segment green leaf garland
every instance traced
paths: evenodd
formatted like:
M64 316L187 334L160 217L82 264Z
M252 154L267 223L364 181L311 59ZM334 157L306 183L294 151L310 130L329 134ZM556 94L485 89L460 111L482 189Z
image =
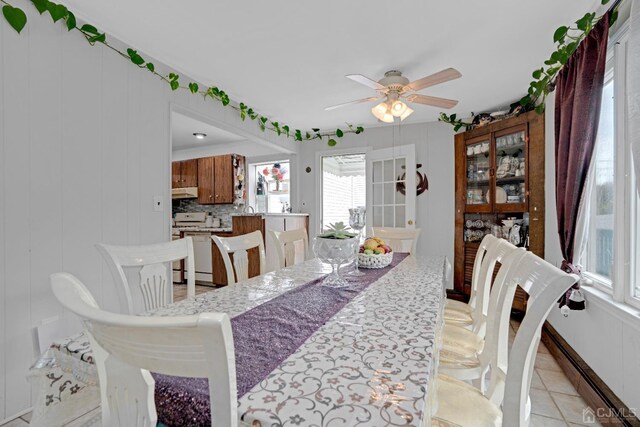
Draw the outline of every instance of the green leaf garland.
M261 115L252 108L243 103L236 105L232 104L228 95L222 90L215 86L202 88L194 81L182 86L179 74L171 73L164 75L156 72L154 63L149 62L134 49L130 48L123 51L107 42L106 34L90 24L82 24L79 28L75 15L65 6L49 0L30 0L40 15L48 12L53 22L63 21L68 31L76 30L82 34L90 45L101 44L128 60L136 66L149 72L169 85L172 91L186 90L193 94L199 94L205 98L209 97L225 106L229 106L237 111L242 121L248 119L256 121L262 131L269 130L275 132L278 136L283 135L296 141L311 140L322 140L326 139L329 146L335 146L338 142L332 137L342 138L346 133L361 134L365 129L361 126L355 127L348 123L346 129L337 129L333 132L321 132L318 128L314 128L312 132L296 129L292 132L290 126ZM19 34L27 24L27 17L23 10L10 4L7 0L0 0L5 21Z
M554 90L557 75L581 43L588 35L598 21L603 17L592 12L586 14L575 22L575 26L561 26L556 29L553 35L553 40L557 48L544 63L545 67L534 70L532 74L533 81L529 85L526 95L520 99L519 103L527 111L534 109L538 114L543 114L545 110L546 96ZM456 132L463 127L470 128L471 124L456 118L456 114L448 115L442 112L438 120L451 124ZM619 4L611 13L609 23L611 26L617 21ZM601 0L602 5L608 4L611 0Z

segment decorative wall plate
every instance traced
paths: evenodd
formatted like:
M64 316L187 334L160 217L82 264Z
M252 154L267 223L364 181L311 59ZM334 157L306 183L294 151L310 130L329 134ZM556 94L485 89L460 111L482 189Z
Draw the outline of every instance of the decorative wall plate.
M416 170L417 178L417 185L416 187L417 195L420 195L425 192L428 188L428 180L426 174L421 174L420 171ZM406 196L405 184L404 182L396 182L396 191ZM404 181L407 173L404 173L400 176L398 176L397 181ZM417 164L415 169L419 169L423 164ZM402 168L405 169L404 165Z

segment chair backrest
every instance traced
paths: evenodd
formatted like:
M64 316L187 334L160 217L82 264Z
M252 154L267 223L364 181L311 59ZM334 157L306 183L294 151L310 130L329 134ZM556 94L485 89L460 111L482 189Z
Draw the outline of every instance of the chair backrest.
M409 228L387 227L373 227L373 232L374 236L382 238L395 252L408 252L414 256L416 253L416 249L417 241L421 231L421 228Z
M124 293L128 314L135 314L131 289L124 268L140 267L138 287L142 294L145 311L165 306L173 301L173 279L169 262L185 259L187 274L187 299L195 299L195 276L193 243L191 237L184 238L163 243L137 246L117 246L102 244L97 244L96 246L105 259L117 285Z
M525 249L516 247L501 238L496 245L497 252L501 252L501 265L491 288L488 307L488 314L484 317L486 333L484 345L478 356L482 373L495 366L506 366L508 354L508 347L511 307L513 303L516 288L515 284L510 285L507 281L512 269L518 268L521 260L526 254ZM481 392L485 393L485 374L479 380Z
M296 262L296 243L301 241L304 251L304 260L309 260L309 249L308 234L306 228L282 231L269 230L268 232L273 239L275 248L279 263L279 268L283 268L294 265Z
M468 303L472 308L476 306L477 300L477 295L478 285L482 262L483 261L487 251L490 246L496 243L499 239L491 234L487 234L480 243L477 251L475 256L472 273L470 298Z
M185 377L208 377L212 421L221 426L237 426L237 395L234 348L230 320L225 313L207 313L190 316L166 317L145 317L111 313L101 310L88 290L78 279L67 273L58 273L51 276L51 282L54 295L66 308L79 316L83 321L93 349L100 381L103 406L103 425L116 426L155 426L157 419L154 400L154 381L149 372Z
M475 306L472 313L473 321L472 331L481 337L485 336L492 289L499 290L503 282L494 282L493 275L497 262L501 263L516 247L504 239L497 239L493 244L489 239L489 244L486 248L486 253L481 262L476 293L476 299Z
M509 268L505 273L504 297L512 299L518 284L529 294L526 314L519 328L507 359L504 354L492 361L489 396L496 403L502 402L503 412L503 426L529 426L530 409L529 402L529 392L536 354L540 339L542 326L550 311L560 296L580 278L575 274L567 274L530 252L526 252L515 265L515 268ZM507 318L504 335L508 338L508 313L501 314ZM508 312L511 308L505 306L503 311Z
M260 275L264 274L265 270L265 251L263 237L261 231L256 231L239 236L226 238L217 236L212 236L213 241L215 242L222 256L227 274L227 281L229 285L245 280L249 279L249 271L248 250L257 247L259 252L259 267ZM230 255L233 254L233 263Z

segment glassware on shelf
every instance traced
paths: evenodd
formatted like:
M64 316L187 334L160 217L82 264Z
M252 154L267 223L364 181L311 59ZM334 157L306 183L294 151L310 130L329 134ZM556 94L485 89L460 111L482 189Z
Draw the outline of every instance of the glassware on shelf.
M364 272L360 271L359 266L359 258L358 256L360 244L362 237L362 230L366 225L366 210L363 206L349 209L350 216L349 221L350 227L358 233L357 239L358 243L355 250L355 270L350 273L353 276L361 276L365 274Z

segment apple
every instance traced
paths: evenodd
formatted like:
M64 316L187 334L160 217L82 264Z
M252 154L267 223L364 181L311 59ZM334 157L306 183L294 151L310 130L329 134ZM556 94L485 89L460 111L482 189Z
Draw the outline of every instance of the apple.
M381 247L385 249L386 253L392 252L392 248L390 246L386 245L381 245Z
M371 249L365 249L363 253L366 255L370 255L374 253L375 252Z
M380 246L380 247L375 248L373 251L375 254L380 254L378 255L385 254L385 252L386 252L384 248Z
M376 240L372 239L366 239L364 243L364 248L367 249L373 250L379 246L378 242Z

